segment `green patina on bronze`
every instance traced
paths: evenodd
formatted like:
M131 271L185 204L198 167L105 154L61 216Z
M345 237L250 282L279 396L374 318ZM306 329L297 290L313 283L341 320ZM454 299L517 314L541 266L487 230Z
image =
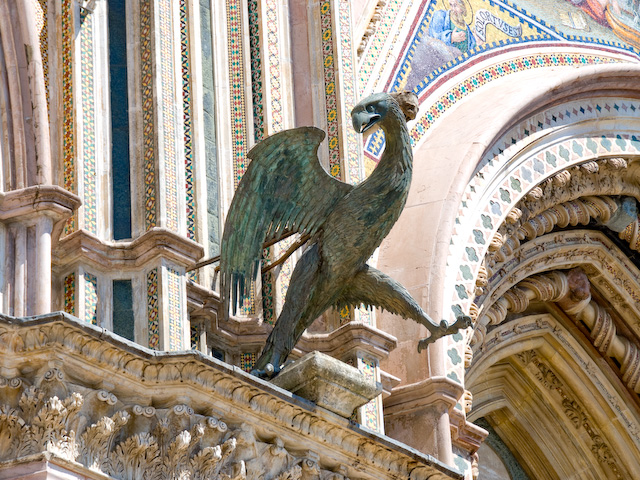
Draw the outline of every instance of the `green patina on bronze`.
M469 317L461 316L450 327L444 320L438 324L427 315L401 284L366 263L396 222L405 205L411 181L413 156L404 113L415 118L416 101L399 96L400 101L406 104L405 113L393 96L383 93L367 97L351 111L354 129L361 134L376 124L385 132L386 147L378 166L367 180L356 186L343 183L327 174L318 161L317 151L326 134L315 127L302 127L277 133L256 145L247 155L252 161L238 187L228 214L222 239L220 265L223 311L235 313L237 307L249 294L251 285L259 272L263 244L289 230L308 236L307 248L295 266L282 310L255 366L257 375L268 376L276 373L307 327L328 308L363 304L377 307L416 321L428 328L431 335L418 343L418 351L439 338L471 325Z

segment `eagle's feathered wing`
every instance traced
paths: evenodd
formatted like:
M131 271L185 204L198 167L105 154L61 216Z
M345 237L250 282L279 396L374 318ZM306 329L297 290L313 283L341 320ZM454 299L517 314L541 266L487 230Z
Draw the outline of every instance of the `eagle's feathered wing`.
M319 163L317 151L326 134L316 127L302 127L277 133L256 145L247 155L251 162L239 184L229 210L221 245L220 269L221 293L226 315L230 302L234 314L238 303L247 297L259 271L264 242L278 237L286 230L308 234L312 236L322 228L323 223L337 202L350 191L353 187L330 176Z

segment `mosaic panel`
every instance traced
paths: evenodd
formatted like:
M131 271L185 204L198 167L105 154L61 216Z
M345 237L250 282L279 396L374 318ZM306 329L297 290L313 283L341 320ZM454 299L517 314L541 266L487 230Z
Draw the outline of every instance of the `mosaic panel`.
M80 17L81 25L80 41L81 47L81 84L82 116L82 156L83 164L82 169L83 177L83 228L93 234L97 234L97 207L96 188L97 176L96 153L95 121L94 86L94 57L93 34L93 15L87 10L81 9Z
M184 144L185 177L187 237L194 240L196 236L196 225L195 202L194 171L193 145L192 130L192 108L191 85L191 68L189 38L188 25L188 11L187 0L180 0L180 24L181 46L182 80L183 110Z
M76 315L76 276L73 272L64 277L64 311L72 315Z
M160 348L159 317L159 291L158 268L154 268L147 273L146 281L147 287L147 307L148 329L148 334L149 348L158 350Z
M169 350L173 351L184 349L183 339L182 302L182 293L183 289L182 280L180 273L168 267L167 272L167 279L168 283L167 287L168 299L168 313L169 317L168 321L169 331Z
M496 0L468 0L461 12L451 9L446 0L430 1L427 9L423 9L415 18L420 20L412 25L411 32L394 67L394 73L386 88L414 90L418 92L439 75L483 51L501 49L506 45L519 44L534 41L568 41L599 45L614 46L638 55L638 50L622 41L614 32L611 25L606 26L584 15L581 8L562 0L545 0L539 1L519 0L515 2ZM565 28L571 16L581 19L585 28ZM640 48L640 30L637 25L635 28ZM458 25L455 29L451 28L452 23Z
M237 186L248 166L246 156L247 129L245 116L244 59L242 44L243 35L242 26L241 0L227 0L226 5L228 48L228 53L230 73L230 90L232 133L232 142L234 177L234 188Z
M66 190L73 193L77 193L76 174L76 168L74 158L74 117L73 84L73 71L74 7L74 0L62 0L61 8L62 14L61 22L62 36L62 78L63 126L62 130L63 140L63 185ZM75 214L65 222L64 233L68 234L76 230L77 224L77 214Z
M48 44L48 0L38 0L33 2L36 15L36 27L39 40L46 93L47 100L48 114L50 109L49 73Z
M85 272L84 277L84 319L85 321L94 325L98 325L97 311L98 305L97 280L96 276Z
M143 145L144 182L145 196L145 226L147 230L156 226L157 222L156 201L157 201L156 186L155 155L155 137L154 114L152 49L151 51L152 24L151 5L152 0L140 0L140 40L141 62L141 93L142 103L143 137L142 141Z
M178 164L175 140L177 130L174 104L175 100L174 70L172 9L170 0L161 0L157 3L159 10L160 52L162 61L160 66L162 97L163 140L162 138L164 161L165 188L164 192L166 205L167 228L176 232L178 231Z
M257 359L256 353L246 353L246 352L241 354L240 365L241 369L246 372L250 372L253 368Z
M321 2L320 11L323 61L324 69L325 97L325 101L327 116L327 138L329 149L329 164L330 174L336 178L342 178L340 156L339 141L338 104L336 88L336 80L334 59L335 55L333 43L333 31L331 5L331 0Z
M375 431L380 431L380 414L378 406L378 400L377 398L370 401L362 407L362 421L364 426L369 429ZM376 362L371 359L358 357L358 369L364 374L366 378L377 381L376 366Z
M194 324L190 324L190 345L192 350L197 350L198 348L200 337L200 330L199 325Z

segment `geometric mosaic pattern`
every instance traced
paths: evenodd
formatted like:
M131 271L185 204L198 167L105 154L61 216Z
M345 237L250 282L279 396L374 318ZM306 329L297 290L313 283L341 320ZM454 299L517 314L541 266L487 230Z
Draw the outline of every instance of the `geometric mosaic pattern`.
M64 311L72 315L76 315L76 276L74 272L64 277Z
M380 422L380 413L378 409L378 402L376 397L361 408L362 416L363 426L373 431L379 431L381 423ZM373 359L365 358L358 356L358 369L364 374L367 379L377 381L376 370L376 363Z
M231 127L233 160L233 172L234 188L238 185L248 165L246 157L247 145L247 130L245 113L244 58L242 45L243 37L241 7L243 3L239 0L227 0L226 5L228 52L230 76Z
M184 349L183 337L182 306L182 277L180 273L170 268L167 268L167 283L168 306L169 348L170 352Z
M459 83L435 101L426 113L416 123L411 130L412 144L416 144L424 134L442 114L446 110L481 87L498 78L519 72L539 68L564 66L569 67L576 67L607 63L620 63L622 60L591 54L561 53L538 53L499 63L486 68L472 75Z
M163 147L165 188L164 197L166 208L166 227L174 232L178 232L178 164L176 146L176 129L175 101L174 58L173 51L172 4L171 0L159 0L156 4L159 11L160 57L161 55L160 69L162 104L162 120L163 134L162 143Z
M246 372L250 372L253 368L257 359L256 353L246 353L246 352L241 354L240 365L241 369Z
M73 193L77 192L74 150L74 115L73 92L73 66L74 10L75 4L74 0L62 0L62 14L61 18L62 36L62 69L63 129L63 183L66 190ZM76 214L66 222L64 234L68 234L76 230Z
M155 148L154 106L153 85L153 63L151 46L152 32L151 0L140 0L140 38L141 66L141 89L143 132L143 149L145 213L145 229L148 230L156 226L157 222L156 201L157 203L156 184Z
M193 161L192 118L191 75L191 68L188 27L188 15L187 0L180 0L180 25L181 47L182 79L183 111L184 142L185 179L187 234L188 238L195 239L195 194L193 172L194 168Z
M146 281L147 293L147 307L148 329L148 334L149 348L158 350L160 347L160 336L159 313L159 289L158 268L154 268L147 273Z
M402 0L389 0L386 4L381 17L374 34L364 52L359 66L358 77L360 79L359 90L359 95L363 94L368 82L373 79L372 76L378 59L381 54L392 27L396 19L402 3Z
M337 108L338 104L336 88L335 61L335 56L333 42L333 33L331 4L331 0L324 0L320 6L320 12L323 62L324 68L325 100L325 106L327 114L327 138L329 149L329 171L332 176L339 179L341 178L341 166L339 142L339 125L338 112Z
M83 190L82 195L84 216L82 228L93 234L97 234L97 210L96 187L97 176L96 159L95 116L94 93L94 60L93 37L93 16L89 11L81 9L80 17L81 21L80 43L81 57L81 89L82 111L82 166Z
M85 321L94 325L98 325L97 312L98 301L97 284L97 277L91 274L85 273L84 276L84 317Z
M264 6L264 13L266 21L266 45L268 54L269 92L268 90L269 99L270 133L274 133L282 130L284 126L283 109L282 101L283 95L281 80L281 73L278 24L278 2L275 0L266 0Z
M263 139L265 134L264 113L264 92L262 76L262 51L260 41L260 21L258 4L258 0L249 0L248 5L249 29L251 68L252 97L254 132L254 140L256 144Z
M340 68L341 74L340 81L343 109L342 116L346 119L350 119L350 113L357 102L356 94L357 90L352 40L350 0L339 0L339 30ZM354 129L347 127L344 135L346 142L346 147L343 156L345 158L346 170L345 180L351 183L359 183L363 178L363 170L361 166L361 159L359 149L361 141Z

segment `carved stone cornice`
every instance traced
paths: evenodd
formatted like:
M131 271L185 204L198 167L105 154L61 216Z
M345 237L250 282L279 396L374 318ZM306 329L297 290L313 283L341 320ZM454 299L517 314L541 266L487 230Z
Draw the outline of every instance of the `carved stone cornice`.
M0 193L0 221L5 222L15 220L22 220L39 213L46 213L56 220L64 219L72 215L75 210L79 208L82 202L79 197L56 185L37 185L21 189Z
M194 264L204 253L203 247L194 241L163 228L154 228L132 241L125 241L111 242L100 239L84 230L79 230L61 239L54 251L54 265L68 266L75 263L82 263L91 265L95 268L104 270L123 269L137 269L160 256L171 260L181 266L188 267Z
M431 407L438 404L444 404L447 410L451 409L458 403L458 399L464 394L464 387L458 383L447 377L432 377L427 379L413 384L405 385L393 389L392 395L384 400L384 407L385 417L404 416L411 414L422 409Z
M450 414L450 418L452 435L452 441L454 445L467 451L472 454L476 453L488 435L488 432L482 428L466 420L466 416L460 411L456 409L453 409Z
M197 352L174 353L151 351L62 313L22 319L0 316L0 460L5 461L47 451L58 457L119 479L148 478L185 478L257 479L266 473L268 478L321 479L441 479L462 477L444 465L386 437L362 430L347 420L229 365Z

